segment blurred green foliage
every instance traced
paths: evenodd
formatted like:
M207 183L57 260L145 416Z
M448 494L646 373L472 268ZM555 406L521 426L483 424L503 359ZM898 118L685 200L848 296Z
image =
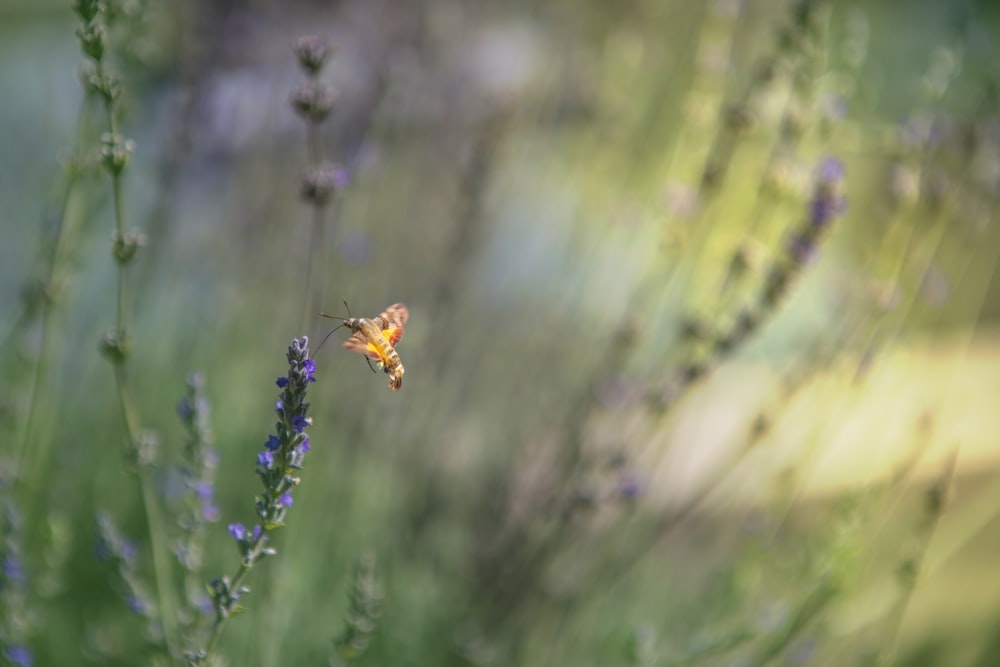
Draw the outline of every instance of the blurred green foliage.
M192 370L203 376L219 458L215 495L221 518L207 529L204 582L239 567L226 523L253 523L254 461L274 424L275 385L291 337L309 334L319 369L310 391L313 442L285 528L272 535L277 553L248 576L247 611L227 621L219 652L229 664L596 665L858 664L991 665L1000 613L995 457L998 288L1000 161L996 58L1000 13L989 3L706 2L400 3L159 3L107 2L118 18L109 34L113 66L124 85L119 127L137 146L124 179L125 220L147 238L129 272L132 348L127 369L141 426L158 435L160 457L148 482L169 524L186 432L174 412ZM129 464L112 373L97 344L116 320L111 187L93 161L106 125L98 104L82 92L75 18L65 3L22 3L0 8L0 126L5 130L0 162L0 436L4 498L22 517L0 536L20 551L27 588L1 587L0 643L23 635L38 664L132 665L151 661L147 622L129 609L113 567L97 557L97 515L107 513L137 546L137 572L155 592L148 512ZM320 155L344 168L351 180L325 210L321 237L299 184L314 147L288 99L303 80L290 45L301 34L320 34L337 47L321 78L339 92L331 117L318 126ZM400 393L339 346L343 331L315 350L332 325L312 311L317 295L327 313L372 316L393 302L406 302L411 317L398 349L407 370ZM847 208L806 259L787 248L814 215L817 164L828 156L845 164ZM773 304L761 296L777 270L789 283Z

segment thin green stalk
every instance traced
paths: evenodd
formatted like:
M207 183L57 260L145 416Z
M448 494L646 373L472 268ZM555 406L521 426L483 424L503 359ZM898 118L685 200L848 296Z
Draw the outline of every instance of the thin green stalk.
M751 660L750 664L762 667L770 663L792 644L791 643L824 611L839 592L837 583L830 580L825 580L820 582L818 586L806 596L785 628L762 645Z
M163 522L149 475L149 465L139 431L138 420L132 400L126 370L129 344L126 331L128 286L127 268L138 246L138 238L127 238L123 202L122 172L126 166L130 146L119 137L116 116L117 93L110 93L109 79L101 57L94 57L96 76L109 90L102 96L109 130L109 139L105 147L104 162L111 177L115 234L113 250L118 269L116 309L116 324L113 339L105 341L105 347L113 367L116 389L122 413L130 455L135 457L135 475L140 489L150 541L160 617L166 651L173 656L179 656L174 626L177 604L164 555L166 551L163 536Z
M143 501L143 507L150 540L154 574L157 591L157 598L165 644L170 655L178 655L174 629L175 611L178 607L169 577L167 562L164 557L166 546L163 536L163 522L153 488L148 461L143 460L143 456L136 411L133 405L124 360L112 359L116 390L122 414L129 450L136 460L135 474ZM120 277L119 285L124 286L124 279ZM124 266L120 271L120 276L124 276Z
M887 640L879 657L878 664L887 667L896 663L901 641L901 632L905 618L922 572L927 553L947 504L947 498L953 480L959 453L957 447L952 453L940 477L927 493L926 510L923 539L920 547L916 553L904 560L899 569L899 575L903 584L903 589L889 622L890 627L887 636Z
M126 312L127 305L126 298L127 287L126 280L126 267L123 263L119 263L118 282L117 315L117 323L116 327L119 339L123 341L125 334ZM112 174L112 184L114 208L114 214L117 238L124 239L125 232L124 225L124 216L123 212L121 178L120 174ZM113 114L109 107L108 112L109 118L113 118ZM114 128L111 132L114 136Z
M46 270L43 287L47 293L42 299L40 316L41 344L31 381L30 399L24 428L18 450L18 458L22 477L25 470L34 470L33 466L27 466L23 460L30 452L35 466L44 459L42 449L36 446L28 448L28 442L33 442L45 376L48 370L53 337L51 323L52 309L53 305L51 295L63 240L67 233L70 204L76 181L72 178L67 182L60 209L59 220L52 243L51 255Z
M220 639L224 621L229 617L221 615L217 615L213 625L211 636L206 646L206 654L209 656L213 655ZM239 590L244 579L251 569L251 566L244 562L242 562L239 570L232 579L230 586L231 590ZM261 540L265 537L269 531L263 529L261 533Z

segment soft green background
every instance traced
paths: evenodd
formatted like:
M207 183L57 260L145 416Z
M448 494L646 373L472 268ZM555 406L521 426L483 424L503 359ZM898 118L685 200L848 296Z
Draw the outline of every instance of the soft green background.
M720 195L694 223L670 214L677 183L696 185L721 103L742 100L789 13L788 2L747 2L738 21L718 17L710 3L652 1L619 3L152 3L119 68L128 90L123 128L138 144L125 184L127 220L150 240L132 274L135 351L130 363L143 425L160 433L165 463L158 488L167 489L182 437L173 412L190 370L205 374L221 462L217 490L223 518L211 533L205 579L235 570L238 558L223 525L253 520L254 458L273 426L274 378L285 372L284 350L292 336L322 337L330 327L304 301L310 213L297 194L306 132L286 101L300 79L289 44L300 34L320 33L341 46L324 77L341 91L338 109L324 131L326 154L357 169L335 212L325 268L323 309L371 316L395 300L407 303L412 316L399 350L408 370L398 395L332 338L317 355L311 451L286 529L275 535L278 556L250 574L249 613L228 622L221 652L234 664L326 664L342 624L348 575L359 554L375 552L387 596L379 631L360 664L668 665L692 656L719 665L761 663L826 571L846 572L844 585L773 664L864 664L900 636L900 660L913 665L991 665L1000 618L995 475L998 380L995 196L959 187L940 218L921 203L894 215L885 195L899 123L910 114L942 115L959 127L996 115L998 11L987 2L831 3L829 57L817 74L821 90L838 88L833 72L851 25L868 21L867 51L843 124L821 131L813 109L792 178L806 179L819 157L834 153L846 163L849 209L785 303L749 342L665 416L644 410L634 398L643 387L659 387L686 354L677 333L686 310L724 320L728 313L714 300L734 246L754 237L765 265L804 210L803 195L755 209L757 186L777 132L765 122L739 144ZM110 511L149 556L136 484L121 466L123 438L110 369L97 353L99 336L113 323L115 275L108 244L112 226L107 179L93 174L74 191L66 211L77 221L54 319L53 358L44 378L40 425L28 443L32 492L21 498L37 619L32 642L40 664L139 664L139 623L126 612L93 548L95 512ZM16 323L41 240L62 200L60 161L72 150L82 99L74 18L65 3L9 2L0 8L0 336ZM41 343L31 326L3 349L3 447L12 462L22 434L30 364ZM959 453L952 505L931 537L921 522L922 497L954 450ZM961 68L942 100L929 97L920 84L940 47L961 54ZM926 581L899 612L894 570L929 544ZM579 491L596 496L595 506L560 523L546 499ZM928 159L957 183L968 183L960 138ZM896 310L879 311L870 295L894 277L903 296ZM732 38L729 76L698 66L698 46L723 59ZM707 488L713 492L676 528L671 513ZM626 477L643 483L638 501L624 504L614 492ZM746 434L762 413L774 428L752 447ZM923 279L929 264L946 284L944 299ZM872 371L856 381L859 362L875 351ZM637 333L634 347L624 343L623 325ZM629 652L650 645L650 663Z

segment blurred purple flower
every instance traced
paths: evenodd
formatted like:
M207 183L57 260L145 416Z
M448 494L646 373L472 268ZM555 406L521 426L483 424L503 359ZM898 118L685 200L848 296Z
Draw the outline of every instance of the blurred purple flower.
M803 266L806 266L814 262L818 254L818 250L815 241L798 234L793 234L788 242L788 252L795 262Z
M622 498L629 501L637 499L641 494L644 489L644 485L639 476L633 473L628 473L619 481L618 492Z
M4 658L10 663L19 667L31 667L34 663L34 658L33 654L27 647L20 645L12 645L4 648Z

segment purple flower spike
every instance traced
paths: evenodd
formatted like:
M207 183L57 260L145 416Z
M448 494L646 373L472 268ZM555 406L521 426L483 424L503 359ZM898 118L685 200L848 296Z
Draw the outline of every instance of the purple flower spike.
M285 525L288 510L293 504L292 488L301 481L295 474L301 469L304 451L310 447L304 431L313 423L308 414L310 404L306 399L307 389L310 383L315 382L316 363L310 357L307 337L293 339L287 350L287 372L275 380L280 392L274 408L279 417L274 432L266 437L263 450L256 453L256 474L263 486L263 492L256 496L254 505L255 515L254 522L249 528L239 523L230 524L227 531L236 540L241 562L239 574L232 579L225 577L213 579L210 585L211 606L215 611L217 624L241 608L241 598L251 590L240 583L244 574L255 566L261 559L276 556L277 550L269 546L269 532ZM214 514L218 513L206 488L203 507Z

